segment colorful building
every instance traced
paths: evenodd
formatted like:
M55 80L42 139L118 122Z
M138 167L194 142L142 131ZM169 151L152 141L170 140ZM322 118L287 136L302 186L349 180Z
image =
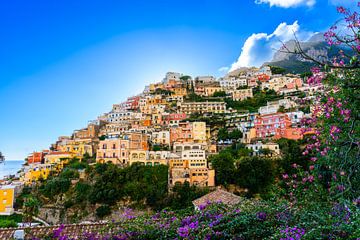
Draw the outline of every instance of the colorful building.
M204 122L193 122L191 123L192 129L192 135L194 142L205 142L207 140L206 123Z
M50 151L45 151L47 150L40 152L34 152L27 157L27 162L28 164L37 163L44 163L45 159L45 155Z
M14 206L15 192L15 186L9 185L0 185L0 215L10 215L14 213L14 209L13 204Z
M247 144L246 147L247 148L252 151L251 154L253 156L259 156L263 155L263 151L261 150L265 149L270 150L270 155L273 156L278 156L280 153L280 149L278 144L276 143L263 143L261 141L251 144Z
M201 113L199 114L206 113L225 113L226 111L226 103L224 102L211 102L205 101L207 102L185 102L179 103L179 111L182 113L190 114L195 113Z
M52 171L56 171L56 165L52 164L30 164L24 168L24 172L20 175L20 180L26 185L30 185L42 179L46 180Z
M231 92L232 96L232 99L236 101L240 101L244 100L248 98L252 98L253 97L253 93L251 88L247 89L244 89L234 90Z
M99 142L96 158L96 162L101 163L111 162L114 164L122 165L126 165L128 163L129 155L130 142L128 139L116 138L109 138L111 139L106 139Z
M258 138L262 138L271 137L275 136L277 129L281 130L291 128L291 119L284 113L276 113L274 114L270 114L259 116L257 117L255 121L256 137Z

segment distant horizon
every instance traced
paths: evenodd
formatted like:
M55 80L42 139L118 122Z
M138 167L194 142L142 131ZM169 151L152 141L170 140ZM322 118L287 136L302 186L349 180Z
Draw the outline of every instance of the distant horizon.
M5 162L14 161L25 161L25 159L21 160L11 159L5 159L4 163Z

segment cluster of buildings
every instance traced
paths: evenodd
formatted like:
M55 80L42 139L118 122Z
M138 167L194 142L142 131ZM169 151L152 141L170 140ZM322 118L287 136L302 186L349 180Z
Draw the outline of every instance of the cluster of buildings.
M31 153L20 175L20 181L26 185L30 185L42 179L47 179L50 174L60 172L70 159L75 158L93 157L97 163L105 163L110 162L121 167L129 166L135 163L151 166L162 164L169 165L169 187L188 181L191 185L215 187L215 173L207 159L209 155L216 154L224 143L218 141L216 135L219 128L213 128L204 121L188 120L195 114L211 118L216 115L222 116L224 126L229 132L237 129L242 132L242 138L238 140L245 144L254 156L263 154L262 149L269 149L273 155L280 155L279 146L271 140L283 138L298 140L303 138L300 122L307 114L299 110L301 102L298 96L300 92L305 93L305 98L311 98L315 92L322 90L322 86L307 86L298 75L273 75L269 67L264 67L260 69L251 69L240 73L236 76L228 76L218 79L211 76L202 76L194 78L173 72L168 72L162 81L145 87L141 94L127 98L124 102L114 104L110 112L104 113L95 120L89 122L86 128L75 130L71 136L62 136L47 150ZM245 99L254 97L254 88L262 90L272 90L285 97L260 107L257 112L238 111L227 107L224 97L230 98L235 101L241 101ZM2 205L2 191L8 200L11 194L5 188L0 190L0 212L4 211ZM200 100L188 96L198 96Z

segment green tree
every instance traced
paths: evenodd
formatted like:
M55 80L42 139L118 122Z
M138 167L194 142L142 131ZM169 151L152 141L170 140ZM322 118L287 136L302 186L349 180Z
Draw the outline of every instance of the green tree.
M102 205L96 209L96 216L100 218L102 218L106 216L111 214L111 209L109 205Z
M281 67L275 66L270 66L270 67L272 74L284 74L286 71L287 70Z
M218 91L214 93L213 96L214 97L226 97L227 95L225 91Z
M274 179L274 165L271 159L260 157L247 157L237 162L236 181L237 185L242 187L247 188L250 194L261 193L265 193L273 183Z
M216 176L216 184L221 184L225 185L229 184L234 183L234 176L235 170L234 159L231 153L227 152L221 152L217 155L216 155L209 157L210 163L211 161L212 166L215 170Z
M242 138L243 136L242 132L238 129L234 129L234 130L230 132L229 137L230 139L238 141L236 140L238 140Z
M26 197L24 201L23 210L24 218L25 222L29 222L31 224L33 217L37 216L39 212L40 203L38 199L33 196L29 195L31 196Z

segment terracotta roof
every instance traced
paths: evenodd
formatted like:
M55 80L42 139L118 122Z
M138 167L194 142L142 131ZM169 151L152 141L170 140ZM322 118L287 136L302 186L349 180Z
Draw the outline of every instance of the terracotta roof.
M192 202L196 207L199 207L200 205L204 205L210 202L220 202L227 205L233 205L237 204L241 202L242 198L236 195L226 191L219 189L216 190L197 199Z
M0 228L0 239L12 239L16 230L25 230L26 234L25 235L25 239L29 239L38 238L42 239L52 234L54 230L59 229L60 225L56 225L52 226L40 226L25 228ZM107 229L108 225L107 223L93 223L91 224L67 224L63 225L62 234L66 234L68 236L75 237L79 237L86 233L94 233L104 231L109 232ZM111 228L110 232L112 232L114 232L118 229L116 225ZM117 226L120 227L120 225Z
M51 152L47 155L57 155L70 154L69 152Z

